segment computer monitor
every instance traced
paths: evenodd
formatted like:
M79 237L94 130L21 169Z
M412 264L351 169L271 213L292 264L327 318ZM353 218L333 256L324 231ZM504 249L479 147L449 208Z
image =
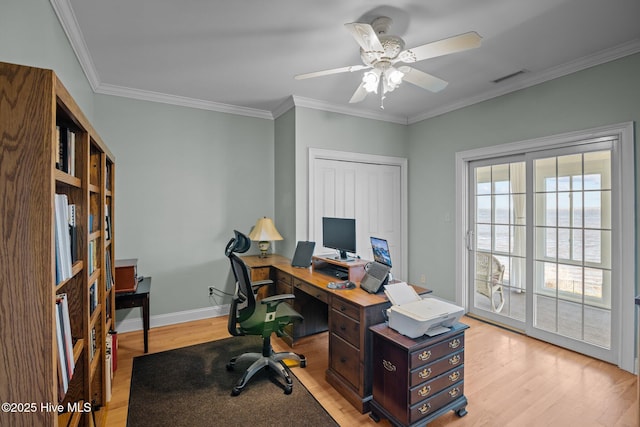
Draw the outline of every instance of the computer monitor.
M392 263L388 243L386 239L374 237L370 237L372 248L374 260L379 263L392 267Z
M356 226L355 219L344 218L322 217L323 231L323 246L329 248L335 249L339 252L339 256L335 258L344 261L348 261L353 259L348 257L347 252L356 253Z

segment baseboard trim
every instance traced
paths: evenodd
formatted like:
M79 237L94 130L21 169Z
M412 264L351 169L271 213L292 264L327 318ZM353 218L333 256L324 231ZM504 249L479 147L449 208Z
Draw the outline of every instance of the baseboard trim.
M165 314L150 316L150 328L165 326L209 318L222 316L228 314L230 305L226 305L203 308ZM117 332L122 333L143 330L143 320L141 316L137 318L125 319L121 321L116 321L116 328Z

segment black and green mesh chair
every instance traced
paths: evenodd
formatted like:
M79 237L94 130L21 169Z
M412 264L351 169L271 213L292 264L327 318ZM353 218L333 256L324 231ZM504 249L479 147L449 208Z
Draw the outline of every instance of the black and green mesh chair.
M271 343L271 337L274 332L279 336L285 336L284 328L289 324L295 321L302 321L303 317L284 301L295 299L293 294L283 294L257 299L257 289L263 286L272 284L272 280L265 280L251 283L248 267L235 253L245 253L250 247L250 240L242 233L234 230L235 236L228 242L225 253L231 262L232 270L236 280L236 291L231 303L228 324L228 331L232 336L255 335L262 336L263 344L261 353L246 353L235 357L230 360L226 367L228 371L234 370L236 364L240 362L253 362L246 370L231 392L233 396L239 395L252 377L264 368L268 369L278 375L285 381L284 388L285 394L290 394L292 390L292 381L285 360L290 360L298 363L303 369L306 365L305 356L291 352L274 352Z

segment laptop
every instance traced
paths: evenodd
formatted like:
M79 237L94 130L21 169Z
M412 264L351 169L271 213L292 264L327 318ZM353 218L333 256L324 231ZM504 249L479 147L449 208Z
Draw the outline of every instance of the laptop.
M312 256L315 246L315 242L309 241L298 241L294 255L291 265L294 267L305 268L309 267L311 264Z

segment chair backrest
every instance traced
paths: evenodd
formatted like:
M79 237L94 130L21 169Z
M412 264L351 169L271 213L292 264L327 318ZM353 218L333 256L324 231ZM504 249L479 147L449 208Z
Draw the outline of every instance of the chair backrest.
M502 284L505 267L500 262L496 257L486 252L476 252L476 274L475 278L476 286L476 290L482 294L488 296L492 295L489 287Z
M235 253L245 253L249 249L251 242L244 234L234 230L235 236L228 243L225 249L225 255L230 259L231 267L235 280L235 292L231 302L228 324L228 330L231 335L244 335L238 327L238 323L242 322L251 316L255 310L256 304L255 296L252 289L249 271L246 265Z

